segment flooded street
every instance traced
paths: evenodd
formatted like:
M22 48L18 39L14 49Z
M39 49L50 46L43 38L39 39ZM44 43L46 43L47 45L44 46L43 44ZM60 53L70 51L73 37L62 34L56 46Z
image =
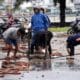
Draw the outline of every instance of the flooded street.
M7 72L5 75L3 72L2 76L3 74L3 77L0 77L0 80L72 80L70 79L75 80L80 80L80 54L79 52L80 46L78 46L76 47L74 59L66 59L66 57L68 54L66 50L66 42L67 36L63 35L63 33L56 33L58 34L54 34L54 37L51 42L53 53L51 57L53 59L45 59L47 60L41 59L37 59L35 58L30 60L30 61L26 58L28 57L23 57L19 59L13 60L11 60L11 66L10 65L6 66L8 65L5 66L9 67L14 66L14 69L16 65L18 69L19 68L20 68L19 71L20 74L12 74L8 73L8 70L5 72ZM6 56L6 52L2 50L0 52L0 59L5 58ZM21 62L26 64L27 62L27 66L26 67L22 67L22 65L20 65L20 67L18 62ZM1 69L2 62L5 60L0 60L0 67ZM19 53L17 54L21 54L23 53ZM1 46L3 46L2 44ZM6 68L8 69L10 68ZM1 70L0 72L1 73Z
M80 32L80 0L0 0L0 80L80 80L80 45L76 46L75 49L75 53L72 49L74 49L73 44L74 45L78 43L79 43L80 39L79 38L75 40L74 39L70 40L71 41L73 45L69 45L68 44L70 44L69 42L66 44L66 43L68 36L73 35L71 34L76 34ZM71 48L71 51L74 52L74 56L69 56L69 53L70 49L67 49L66 50L66 45L67 45L67 48ZM78 34L75 38L80 37ZM52 53L51 51L52 48ZM51 43L50 41L51 39Z

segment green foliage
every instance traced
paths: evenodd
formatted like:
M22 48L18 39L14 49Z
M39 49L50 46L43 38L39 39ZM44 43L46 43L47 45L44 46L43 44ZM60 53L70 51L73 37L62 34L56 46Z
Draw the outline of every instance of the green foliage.
M5 0L0 0L0 4L1 3Z
M3 0L0 0L1 3Z
M67 32L67 30L71 27L53 27L48 29L50 30L48 31L55 32Z

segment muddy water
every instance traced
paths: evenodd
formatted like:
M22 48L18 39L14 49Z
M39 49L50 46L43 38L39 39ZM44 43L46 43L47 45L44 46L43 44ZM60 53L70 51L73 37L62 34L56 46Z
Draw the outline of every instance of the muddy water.
M19 75L6 75L2 78L0 78L0 80L54 80L52 79L57 80L72 80L70 79L76 80L80 80L80 57L79 52L80 46L78 46L74 49L76 49L75 52L76 55L77 53L79 54L74 56L74 60L66 59L66 57L62 57L62 56L55 57L53 56L51 60L49 59L45 60L41 59L43 60L37 59L33 59L29 61L30 63L30 71L26 71L25 69L25 71L21 71L21 74ZM56 36L51 40L51 44L53 52L54 53L61 53L63 55L68 55L67 51L66 50L66 41L67 37L66 36L62 37ZM3 51L0 51L0 58L4 57L6 56L6 52L5 51L3 55ZM20 60L15 60L18 61Z

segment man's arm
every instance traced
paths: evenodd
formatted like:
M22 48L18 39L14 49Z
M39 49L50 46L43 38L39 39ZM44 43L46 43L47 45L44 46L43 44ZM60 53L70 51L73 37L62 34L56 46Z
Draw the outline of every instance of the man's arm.
M49 19L47 15L43 15L43 17L45 28L47 30L49 26L49 22L50 24Z

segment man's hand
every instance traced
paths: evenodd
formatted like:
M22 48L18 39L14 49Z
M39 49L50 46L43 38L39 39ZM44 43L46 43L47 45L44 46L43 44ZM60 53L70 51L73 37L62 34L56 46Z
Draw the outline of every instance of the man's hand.
M79 38L77 39L76 40L76 41L80 41L80 38Z

